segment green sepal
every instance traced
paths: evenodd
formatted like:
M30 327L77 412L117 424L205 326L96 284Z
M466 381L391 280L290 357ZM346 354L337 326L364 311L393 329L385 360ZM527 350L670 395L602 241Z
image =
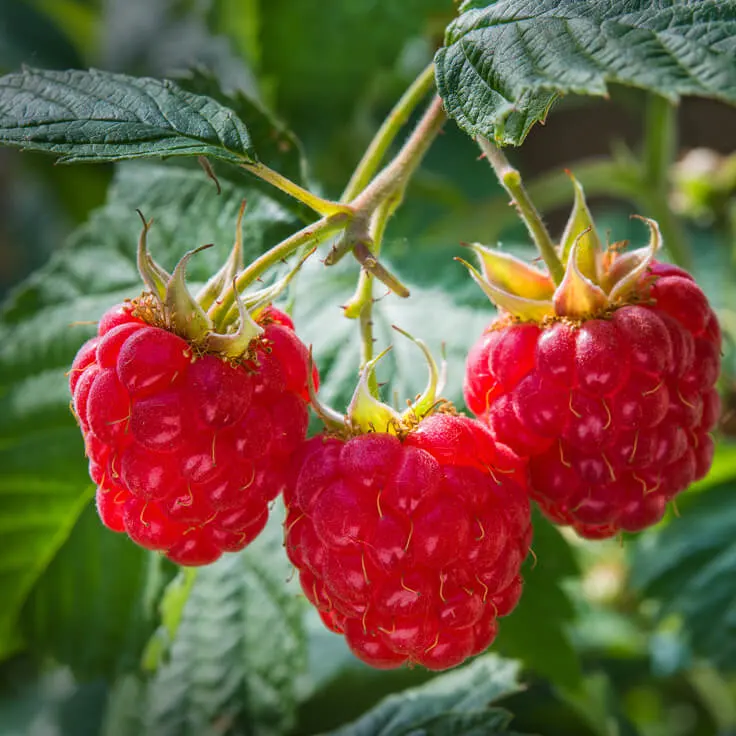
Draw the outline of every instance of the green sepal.
M602 252L602 244L596 230L594 222L586 201L583 188L571 173L567 172L573 185L574 191L574 201L572 210L561 239L560 247L562 263L566 268L570 259L573 246L578 242L577 268L584 277L594 283L598 283L599 277L598 263Z
M167 284L164 303L170 324L174 331L194 343L200 343L212 329L213 325L200 305L190 293L186 284L186 267L190 258L197 253L212 246L208 244L188 252L178 262Z
M427 385L422 393L402 414L402 419L420 419L429 414L435 406L438 398L444 389L446 374L446 364L444 360L441 372L428 347L425 342L412 336L407 332L394 325L393 329L413 342L423 353L428 366L429 375Z
M370 389L370 379L375 369L376 364L391 350L390 346L373 359L367 362L361 371L358 384L349 405L347 415L348 423L353 431L357 429L364 433L373 432L397 434L401 426L401 415L388 405L375 398Z
M657 222L648 218L637 215L631 215L646 224L650 230L650 241L648 246L633 252L630 256L636 256L636 261L631 259L631 266L627 273L618 278L608 294L611 302L623 301L631 292L635 290L661 245L662 239L661 233ZM614 270L616 265L614 261Z
M154 220L146 221L142 213L138 210L143 226L139 239L137 251L137 264L138 270L146 286L153 296L163 305L166 295L166 285L171 276L159 266L151 257L148 252L147 245L147 234Z
M246 200L242 200L237 220L235 241L228 258L219 271L213 276L209 280L197 295L197 300L205 311L209 310L224 294L230 287L238 273L243 269L242 223L246 205Z
M550 276L536 269L510 254L497 250L493 250L476 243L468 245L479 258L483 275L487 281L506 292L514 291L526 298L537 300L551 299L555 289L554 284Z
M244 302L240 295L236 291L235 299L238 311L238 325L236 331L225 333L209 332L204 341L207 350L221 355L228 358L237 359L247 354L252 340L262 334L264 329L255 322Z
M547 317L554 316L554 306L552 300L539 300L531 299L508 292L496 286L485 279L472 265L460 258L454 258L467 268L471 276L493 303L499 308L520 319L527 321L541 321Z
M581 272L578 258L581 240L588 234L585 232L580 234L570 250L564 277L554 294L554 313L558 316L574 319L582 319L602 311L608 306L609 299L603 289L588 278Z

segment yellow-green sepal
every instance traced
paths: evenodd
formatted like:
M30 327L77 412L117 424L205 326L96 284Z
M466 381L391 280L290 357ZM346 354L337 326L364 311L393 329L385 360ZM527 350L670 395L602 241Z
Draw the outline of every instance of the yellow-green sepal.
M482 274L486 281L508 293L514 292L526 298L534 300L545 300L551 298L555 289L554 284L550 276L536 269L510 254L497 249L491 249L478 244L474 243L468 245L478 257L481 265Z
M603 289L583 274L580 268L578 256L581 248L580 243L587 233L583 232L573 244L570 250L563 279L555 292L553 300L554 306L554 311L557 316L573 319L583 319L601 312L607 307L609 300Z
M390 346L373 359L367 362L361 371L359 381L348 408L347 419L352 431L398 434L401 427L401 415L391 407L377 399L370 390L370 379L377 363L391 350Z
M471 264L457 257L456 260L467 268L471 276L493 303L500 309L524 321L541 321L548 317L554 316L554 306L551 298L543 300L537 299L531 299L505 290L487 280Z
M594 283L598 283L600 274L599 269L599 262L602 252L602 244L596 230L594 222L586 201L583 188L571 173L567 172L573 185L574 193L574 201L572 210L560 242L560 252L562 263L566 268L570 259L573 247L577 242L577 255L576 266L582 276Z

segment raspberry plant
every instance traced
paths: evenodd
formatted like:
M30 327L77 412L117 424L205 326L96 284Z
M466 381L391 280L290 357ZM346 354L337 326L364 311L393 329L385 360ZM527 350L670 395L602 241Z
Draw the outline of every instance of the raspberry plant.
M691 152L678 139L678 110L711 98L700 118L714 147L732 146L714 120L736 102L736 2L626 0L376 3L150 3L127 31L136 4L112 0L104 12L76 0L59 4L21 0L0 10L0 27L12 43L0 51L0 144L52 155L67 168L9 150L7 222L18 223L28 203L43 203L12 236L42 264L7 293L1 319L2 478L0 482L0 568L2 572L0 721L15 734L53 723L54 733L236 734L359 733L724 734L733 728L733 451L729 440L733 402L731 259L722 255L736 240L731 159ZM610 157L582 157L598 126L618 109L643 110L641 142L614 143ZM80 221L65 246L43 262L72 217ZM106 44L96 57L89 40L95 16ZM541 150L557 152L551 171L536 176ZM420 394L419 349L430 366L430 382Z

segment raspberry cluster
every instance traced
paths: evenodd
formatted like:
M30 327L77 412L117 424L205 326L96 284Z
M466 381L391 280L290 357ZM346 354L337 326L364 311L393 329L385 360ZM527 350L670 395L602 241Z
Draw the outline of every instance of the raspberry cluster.
M580 535L593 539L613 536L621 530L637 531L660 521L668 501L707 473L713 458L713 441L710 435L719 414L719 397L714 387L720 368L721 333L718 322L704 295L691 276L680 268L654 261L639 291L639 302L620 307L601 318L574 323L560 319L541 324L500 319L493 323L468 355L464 394L469 408L490 427L496 439L530 460L531 494L551 521L573 526Z
M321 434L307 442L294 465L293 480L286 488L286 553L299 571L302 590L331 630L343 634L355 655L376 668L393 668L410 661L431 669L447 669L488 648L497 633L497 617L507 615L518 602L523 584L518 572L531 544L531 530L525 467L511 451L495 442L488 430L475 420L447 414L433 414L400 439L392 434L366 433L346 440Z
M305 438L308 420L307 395L308 350L295 335L290 317L270 306L258 318L264 330L244 361L232 362L213 354L198 355L190 343L170 331L145 323L128 304L109 310L99 322L98 334L81 348L74 361L70 375L74 411L83 432L91 476L97 487L96 499L100 518L109 529L127 533L134 542L148 549L162 551L170 560L183 565L204 565L216 560L223 552L241 550L264 528L270 503L281 491L285 482L284 466Z

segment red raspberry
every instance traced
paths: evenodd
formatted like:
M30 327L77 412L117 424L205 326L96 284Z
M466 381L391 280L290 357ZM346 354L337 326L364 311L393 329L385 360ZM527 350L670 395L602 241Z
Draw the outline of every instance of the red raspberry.
M719 324L705 296L689 274L676 267L654 261L627 305L615 305L598 318L579 322L556 318L542 323L513 321L504 316L493 322L468 355L464 394L469 408L490 426L496 439L530 460L531 494L548 517L557 523L572 525L581 536L597 539L647 527L662 519L667 502L709 471L713 456L713 441L710 435L719 414L719 398L714 386L719 373L721 340Z
M284 495L288 511L285 524L286 552L299 571L303 591L332 631L343 634L355 655L376 668L395 668L409 661L434 670L447 669L488 648L497 633L497 617L511 613L521 594L520 566L530 547L531 531L525 468L514 454L494 441L487 429L473 419L437 413L425 419L401 438L384 433L367 433L345 440L320 434L307 443L294 463L295 471Z
M265 331L251 343L251 352L245 361L231 363L213 354L198 354L185 339L133 316L130 305L122 305L107 312L99 322L98 335L83 345L73 363L69 381L76 415L85 438L91 477L97 485L97 506L102 522L113 531L126 532L139 546L161 551L174 562L185 565L208 565L224 552L242 549L261 531L267 519L268 505L284 486L283 466L305 438L308 420L307 401L308 351L295 334L290 318L272 306L262 312L259 320Z

